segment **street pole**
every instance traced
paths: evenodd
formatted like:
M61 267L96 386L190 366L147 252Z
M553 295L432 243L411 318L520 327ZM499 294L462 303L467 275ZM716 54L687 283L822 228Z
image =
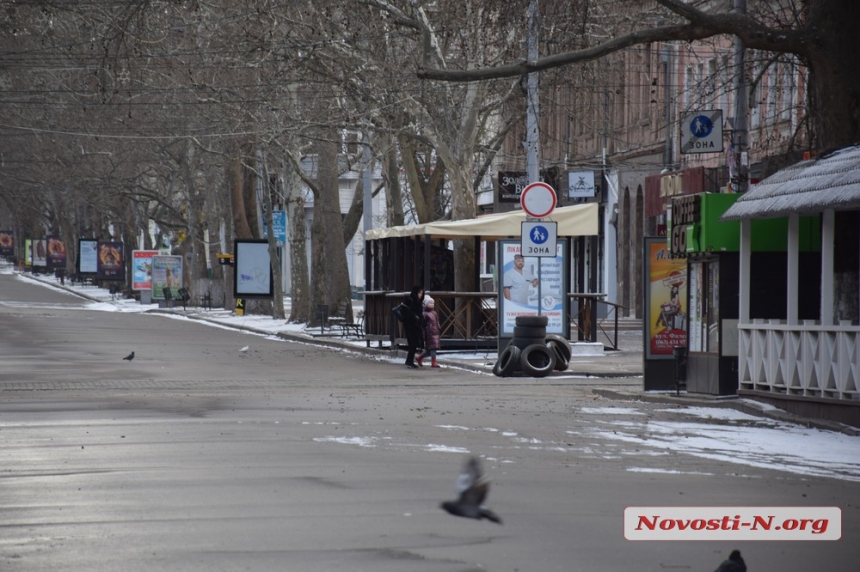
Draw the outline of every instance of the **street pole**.
M734 42L734 77L735 91L734 128L732 134L732 146L734 166L734 172L730 173L735 193L745 193L748 187L748 162L746 152L748 143L747 139L748 133L747 121L748 99L748 89L745 65L745 50L742 40L735 35ZM733 12L745 15L747 7L747 0L733 0Z
M363 154L364 171L363 176L363 221L364 239L363 243L364 277L364 292L363 296L365 316L367 311L367 299L366 297L367 287L370 283L370 274L372 270L372 262L369 250L370 243L367 239L367 232L373 228L372 191L372 154L369 139L369 129L366 135L367 139L364 143Z
M527 123L526 127L527 173L528 184L539 182L539 132L538 128L539 108L538 86L539 82L539 72L528 73L527 84ZM539 48L538 39L539 33L538 0L531 0L528 10L528 48L527 58L530 63L537 61L539 54ZM538 315L541 315L541 284L541 259L539 256L537 274L538 279L537 292Z
M528 73L527 82L527 113L526 124L527 176L529 184L539 182L539 142L538 131L539 101L538 94L539 72ZM527 57L529 64L537 61L539 54L538 36L539 32L538 7L538 0L531 0L528 10L528 34Z

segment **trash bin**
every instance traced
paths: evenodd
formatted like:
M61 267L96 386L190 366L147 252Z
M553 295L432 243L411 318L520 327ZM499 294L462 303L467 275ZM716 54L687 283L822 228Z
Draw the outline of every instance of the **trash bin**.
M673 346L674 368L674 375L676 392L677 394L682 386L686 389L687 369L687 346Z

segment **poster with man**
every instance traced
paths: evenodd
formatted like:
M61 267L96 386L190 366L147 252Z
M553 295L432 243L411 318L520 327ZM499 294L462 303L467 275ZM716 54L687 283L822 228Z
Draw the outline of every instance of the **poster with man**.
M517 316L538 315L539 311L548 318L547 333L566 334L566 287L565 257L566 243L562 242L556 243L556 257L522 257L520 241L499 241L500 289L500 336L512 336Z

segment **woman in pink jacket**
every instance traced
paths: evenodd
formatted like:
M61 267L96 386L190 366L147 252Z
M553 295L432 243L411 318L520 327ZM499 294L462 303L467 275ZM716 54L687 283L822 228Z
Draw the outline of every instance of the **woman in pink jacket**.
M435 311L435 303L432 297L425 295L423 302L424 334L424 352L416 358L418 365L423 367L423 359L429 355L431 358L431 367L436 368L440 367L437 362L437 350L441 348L441 331L437 313Z

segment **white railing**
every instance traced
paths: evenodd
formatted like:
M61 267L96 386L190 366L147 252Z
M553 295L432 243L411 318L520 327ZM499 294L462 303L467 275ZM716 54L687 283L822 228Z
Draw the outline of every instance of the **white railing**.
M739 388L792 395L831 398L856 401L860 399L860 327L844 323L837 326L821 326L812 321L806 321L801 325L788 325L778 320L755 320L753 324L739 324Z

